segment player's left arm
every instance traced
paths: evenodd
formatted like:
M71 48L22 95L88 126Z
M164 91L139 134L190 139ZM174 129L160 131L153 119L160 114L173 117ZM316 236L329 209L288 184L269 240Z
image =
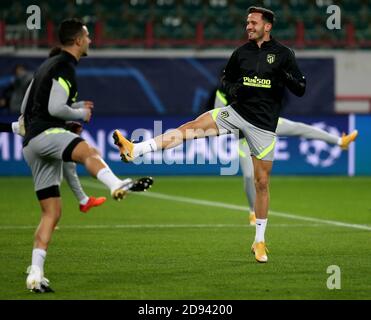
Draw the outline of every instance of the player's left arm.
M297 64L294 52L290 48L288 54L288 55L286 60L282 67L282 74L283 80L288 89L294 94L300 97L304 95L306 87L306 78L301 72Z

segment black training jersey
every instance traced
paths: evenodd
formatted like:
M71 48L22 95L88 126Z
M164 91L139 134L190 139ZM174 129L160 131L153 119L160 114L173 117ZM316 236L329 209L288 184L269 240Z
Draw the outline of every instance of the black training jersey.
M77 93L75 70L75 65L77 64L77 60L69 53L63 50L61 53L46 60L35 73L24 112L24 116L26 132L23 144L25 147L31 139L47 129L55 127L65 127L65 120L54 117L49 113L48 109L50 94L52 86L52 80L55 79L66 91L68 96L67 105L70 105L76 101Z
M293 51L272 38L270 40L263 43L260 48L254 41L250 41L245 44L234 51L225 69L222 84L223 91L233 98L232 107L246 120L259 128L275 132L281 108L284 91L285 86L289 88L293 93L300 96L304 94L305 88L305 80L297 65Z

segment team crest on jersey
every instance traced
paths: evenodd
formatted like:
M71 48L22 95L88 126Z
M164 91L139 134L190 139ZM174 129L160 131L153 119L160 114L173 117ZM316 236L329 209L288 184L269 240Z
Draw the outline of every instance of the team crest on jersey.
M224 112L221 112L220 116L222 116L220 117L224 119L228 117L229 117L229 113L227 111L222 111Z
M267 62L270 64L274 63L275 59L275 54L268 54L267 57Z

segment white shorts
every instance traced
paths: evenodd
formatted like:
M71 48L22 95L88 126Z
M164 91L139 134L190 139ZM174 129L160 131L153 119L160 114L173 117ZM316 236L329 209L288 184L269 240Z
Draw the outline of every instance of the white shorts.
M251 151L251 155L261 160L272 161L274 160L274 150L276 139L276 133L256 127L244 119L230 106L218 108L209 111L217 125L220 134L233 133L237 131L243 134L246 139Z

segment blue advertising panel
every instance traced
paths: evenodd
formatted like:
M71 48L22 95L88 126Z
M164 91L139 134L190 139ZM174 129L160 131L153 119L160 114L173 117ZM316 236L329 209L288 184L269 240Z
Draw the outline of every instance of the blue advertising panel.
M112 136L113 129L119 129L128 137L133 140L138 141L151 138L192 119L183 117L95 117L85 128L82 135L90 144L99 149L104 158L114 171L120 175L233 175L239 173L238 152L238 142L233 136L229 135L205 139L190 140L174 149L146 155L129 164L121 162L118 150L113 143ZM348 153L343 151L337 146L318 141L292 137L279 137L275 151L275 162L272 174L287 175L324 175L328 174L347 175ZM30 171L22 158L22 141L21 137L6 133L0 133L0 175L30 175ZM325 130L337 136L348 131L348 116L337 116L335 117L297 117L289 119L304 122ZM86 174L83 168L79 165L79 174Z
M218 85L221 72L228 59L222 58L94 58L90 57L81 60L77 67L78 100L92 100L95 104L95 115L111 116L116 115L128 116L145 115L195 115L205 110L210 97ZM298 98L290 94L286 94L284 114L330 114L334 112L334 63L332 58L299 58L298 63L307 80L307 89L304 97ZM11 82L13 69L17 63L24 64L30 71L34 71L46 59L40 58L0 56L0 93Z
M356 127L359 132L359 134L355 148L355 161L356 175L371 175L371 115L356 115Z
M276 145L275 154L275 162L273 168L273 174L328 174L333 174L346 175L348 168L348 152L343 152L339 146L326 143L326 142L295 137L279 137ZM290 117L289 119L293 121L297 121L312 125L318 128L340 137L343 132L348 132L348 116L308 117L302 117Z

